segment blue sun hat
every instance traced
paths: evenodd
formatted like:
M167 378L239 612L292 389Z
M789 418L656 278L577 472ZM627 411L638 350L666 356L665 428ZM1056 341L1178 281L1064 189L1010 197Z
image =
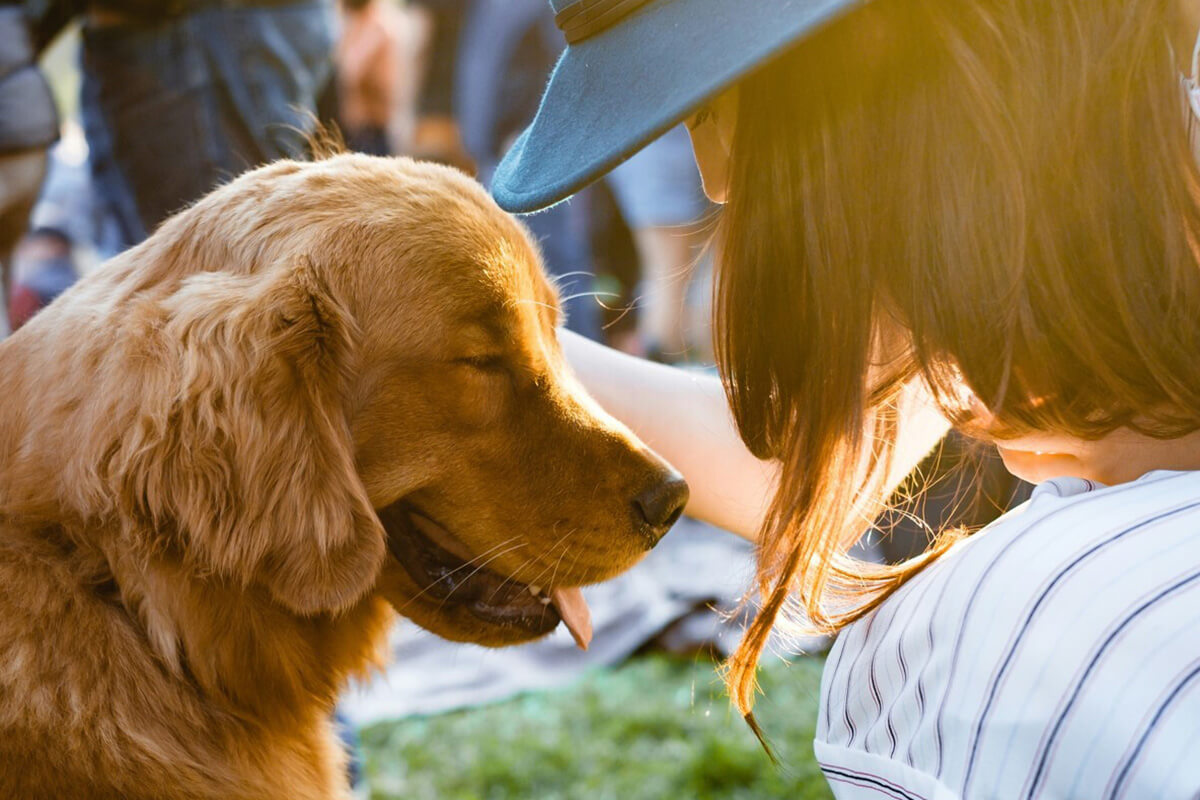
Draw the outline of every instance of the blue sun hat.
M568 45L552 74L536 117L504 157L493 177L492 190L497 202L509 212L526 213L552 206L594 181L690 115L697 107L779 52L824 25L865 4L866 0L549 0Z

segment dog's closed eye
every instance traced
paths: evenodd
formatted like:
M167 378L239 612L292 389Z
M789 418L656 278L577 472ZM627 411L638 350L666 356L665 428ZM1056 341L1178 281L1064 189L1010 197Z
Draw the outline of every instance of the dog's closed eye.
M501 371L507 369L507 364L504 356L499 354L484 354L486 355L470 356L456 359L457 363L466 365L482 371L490 372Z

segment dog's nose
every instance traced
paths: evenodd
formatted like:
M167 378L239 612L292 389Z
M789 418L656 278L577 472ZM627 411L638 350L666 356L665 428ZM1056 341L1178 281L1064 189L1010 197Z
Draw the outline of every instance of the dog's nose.
M672 470L665 478L635 497L633 503L636 514L646 523L651 539L651 546L655 545L678 520L681 515L689 497L689 488L682 476Z

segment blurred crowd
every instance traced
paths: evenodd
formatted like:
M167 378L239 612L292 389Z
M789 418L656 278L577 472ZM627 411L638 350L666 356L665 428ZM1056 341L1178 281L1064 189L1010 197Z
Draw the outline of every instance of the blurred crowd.
M487 184L499 159L534 113L543 85L564 44L546 0L173 0L0 0L0 262L4 269L4 311L0 335L20 326L82 274L145 237L166 217L247 168L283 157L304 158L317 126L339 130L348 149L375 155L408 155L454 165ZM708 359L705 235L710 216L685 130L677 127L595 186L547 212L525 218L561 291L570 329L664 363ZM46 50L58 53L47 70Z

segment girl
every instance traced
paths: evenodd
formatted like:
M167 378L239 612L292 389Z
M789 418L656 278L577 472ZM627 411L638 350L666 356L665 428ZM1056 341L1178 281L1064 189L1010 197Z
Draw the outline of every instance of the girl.
M567 357L599 400L680 468L692 485L691 513L758 539L761 608L728 669L733 699L744 713L751 709L756 664L772 625L782 620L841 634L826 667L816 753L838 797L1194 797L1200 784L1200 371L1200 174L1191 158L1176 54L1182 13L1168 0L569 0L552 0L570 46L549 85L538 117L501 165L493 188L502 205L523 212L558 201L685 117L709 195L726 203L719 235L716 342L724 394L713 384L566 338ZM1011 472L1041 485L1032 500L967 541L946 533L915 561L883 567L854 561L846 550L948 423L997 445Z

